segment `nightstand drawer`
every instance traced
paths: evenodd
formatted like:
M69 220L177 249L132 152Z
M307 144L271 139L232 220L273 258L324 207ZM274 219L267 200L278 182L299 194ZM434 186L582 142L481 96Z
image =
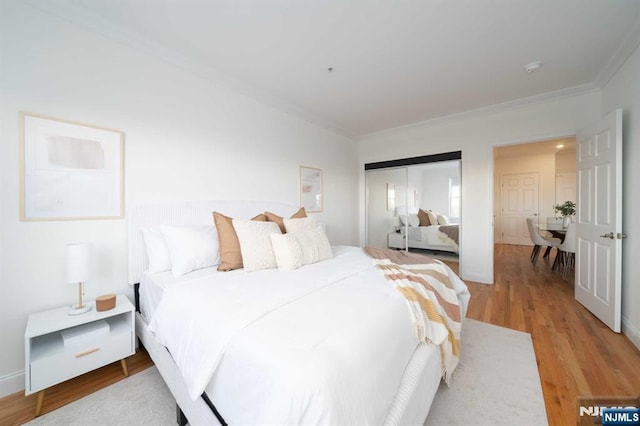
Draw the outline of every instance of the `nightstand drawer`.
M393 248L397 248L404 249L406 245L406 234L400 233L391 233L389 234L388 235L388 247Z
M32 361L30 366L31 382L31 389L40 389L45 388L129 356L133 353L131 334L125 330L118 330L121 331L98 337L94 340L85 341L81 344L65 347L61 342L61 336L52 336L60 340L56 344L59 350L53 351L48 355Z
M124 358L134 353L134 346L133 328L131 323L133 312L129 310L122 313L114 312L113 316L102 318L84 323L83 327L92 323L108 323L108 332L95 333L94 326L79 333L72 333L76 337L67 340L73 343L65 345L63 335L79 327L71 327L34 337L29 340L30 359L26 390L27 394L43 389L95 369Z

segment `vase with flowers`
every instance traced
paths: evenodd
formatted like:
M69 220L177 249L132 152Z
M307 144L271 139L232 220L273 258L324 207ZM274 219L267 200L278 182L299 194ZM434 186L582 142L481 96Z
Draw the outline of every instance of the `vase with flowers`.
M564 203L555 205L553 207L556 214L560 214L563 219L563 228L566 228L571 220L571 216L576 215L576 203L569 201L565 201Z

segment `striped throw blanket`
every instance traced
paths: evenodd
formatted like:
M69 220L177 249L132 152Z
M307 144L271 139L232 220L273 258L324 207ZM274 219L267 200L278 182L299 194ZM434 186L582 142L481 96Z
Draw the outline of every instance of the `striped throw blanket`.
M375 260L378 268L384 273L385 277L393 282L398 290L404 297L410 310L415 326L418 342L431 343L439 345L442 356L442 366L443 378L448 385L453 372L458 364L461 344L460 338L461 324L461 310L457 295L448 274L448 267L441 262L423 255L394 250L365 247L364 251Z

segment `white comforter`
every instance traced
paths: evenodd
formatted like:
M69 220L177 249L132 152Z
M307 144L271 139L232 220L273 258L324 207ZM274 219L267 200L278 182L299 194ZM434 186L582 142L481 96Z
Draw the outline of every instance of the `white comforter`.
M196 398L206 389L222 415L229 424L246 423L298 424L303 423L378 424L382 422L397 391L403 371L418 344L407 307L399 292L374 267L374 262L359 248L334 248L335 258L289 272L267 271L216 273L167 288L149 326L159 341L169 349L184 378L192 398ZM466 293L466 286L460 281L456 283L459 293Z

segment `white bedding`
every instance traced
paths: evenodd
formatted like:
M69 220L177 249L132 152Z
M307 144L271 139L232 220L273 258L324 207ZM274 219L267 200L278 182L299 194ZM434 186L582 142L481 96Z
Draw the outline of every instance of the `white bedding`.
M440 245L442 250L457 252L457 249L448 244L441 239L440 230L440 225L432 225L430 226L424 226L408 227L407 231L409 248L432 248L437 249Z
M213 273L202 270L178 280L153 276L155 285L140 283L146 288L155 288L155 293L143 307L150 318L150 327L159 341L169 349L185 380L193 399L206 390L227 423L383 423L398 392L402 376L417 347L417 342L405 302L396 290L374 267L374 262L358 248L336 247L334 259L284 273L273 270L254 272L236 271L225 273ZM468 301L466 286L459 280L455 287L461 296L464 312ZM155 314L149 314L157 302ZM433 350L433 356L439 357L439 351Z

